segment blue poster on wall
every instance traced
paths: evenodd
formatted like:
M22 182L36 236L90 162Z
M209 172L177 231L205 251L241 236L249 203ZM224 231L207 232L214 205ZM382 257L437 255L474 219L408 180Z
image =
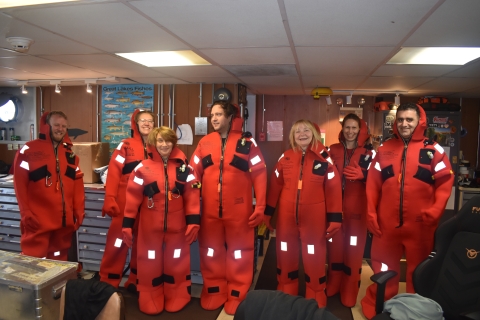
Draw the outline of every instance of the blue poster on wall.
M123 85L106 85L102 86L102 110L101 117L102 121L101 128L101 142L110 142L110 153L111 155L122 139L131 137L131 116L136 109L143 109L153 111L153 101L154 85L148 84L125 84Z

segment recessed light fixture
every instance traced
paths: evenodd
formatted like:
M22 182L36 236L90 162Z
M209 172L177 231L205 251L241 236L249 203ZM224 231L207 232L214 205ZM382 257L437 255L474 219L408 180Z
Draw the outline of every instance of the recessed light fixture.
M120 56L127 59L149 67L157 67L180 66L205 65L211 65L209 62L199 56L191 50L184 50L180 51L170 51L148 52L126 53L116 53L116 55Z
M61 92L61 88L60 84L56 84L55 87L55 91L56 93L60 93Z
M463 65L480 57L480 48L476 47L404 47L393 57L386 64L414 64L437 65Z
M17 7L22 6L26 6L44 4L55 3L68 2L79 1L77 0L0 0L0 8Z
M87 83L86 88L87 93L92 93L92 88L90 83Z
M21 88L22 94L28 94L28 92L24 84L23 86L22 84Z

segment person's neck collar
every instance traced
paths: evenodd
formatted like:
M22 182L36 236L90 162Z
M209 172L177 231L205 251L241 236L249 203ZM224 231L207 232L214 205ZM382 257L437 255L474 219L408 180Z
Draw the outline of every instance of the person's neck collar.
M353 149L357 147L357 141L345 141L345 145L347 149Z

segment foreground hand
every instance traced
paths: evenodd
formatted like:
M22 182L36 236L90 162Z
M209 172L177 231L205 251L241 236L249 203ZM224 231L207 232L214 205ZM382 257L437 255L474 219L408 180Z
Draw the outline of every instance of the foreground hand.
M132 245L133 241L132 228L122 228L123 238L124 243L125 243L129 248L133 246Z
M187 229L185 234L186 238L186 242L189 244L194 243L192 242L196 241L197 237L200 227L200 225L196 224L189 224L191 225L187 225Z
M249 217L248 226L252 228L253 228L259 225L264 219L264 212L254 211L252 215Z
M382 232L380 230L377 219L373 217L369 217L367 214L367 228L370 233L371 233L375 236L380 237L382 236Z
M353 165L350 165L344 168L343 173L346 179L351 180L361 180L365 179L364 174L361 168L358 164L354 162Z
M264 219L263 220L266 226L269 230L273 232L274 228L271 225L271 220L272 216L266 215L264 215Z
M330 239L331 238L341 229L341 225L343 225L339 222L330 222L326 231L326 239Z

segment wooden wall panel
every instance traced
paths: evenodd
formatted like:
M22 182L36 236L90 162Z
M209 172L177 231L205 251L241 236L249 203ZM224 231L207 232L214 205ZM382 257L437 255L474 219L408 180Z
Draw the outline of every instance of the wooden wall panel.
M480 99L463 99L462 104L462 127L466 129L468 133L465 137L461 138L460 143L460 149L463 151L464 159L469 160L472 167L476 167L478 156L479 158L478 151L479 123L480 103Z

